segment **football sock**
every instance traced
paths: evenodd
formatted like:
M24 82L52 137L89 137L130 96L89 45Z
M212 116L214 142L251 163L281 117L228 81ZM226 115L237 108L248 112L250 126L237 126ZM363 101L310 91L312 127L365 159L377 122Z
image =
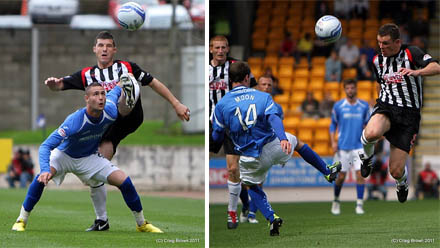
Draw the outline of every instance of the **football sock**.
M255 218L256 217L257 207L255 203L255 201L250 200L249 203L249 212L248 217L253 218Z
M37 181L39 174L34 178L34 179L30 185L27 194L23 203L24 210L28 211L26 212L31 212L33 208L37 203L39 200L41 196L45 186L44 183L41 183Z
M314 152L307 144L304 144L298 151L298 152L303 159L307 162L313 166L323 174L326 175L330 174L330 172L325 163L319 156L319 155Z
M267 200L267 196L266 195L258 185L252 185L248 191L250 196L251 196L251 201L254 201L258 209L259 210L260 210L264 217L272 223L274 219L274 212L270 204Z
M242 209L243 212L249 209L249 199L248 192L246 187L243 186L241 187L240 198L243 204Z
M139 226L143 225L145 221L143 213L143 210L142 210L138 212L134 211L132 211L136 221L137 225Z
M363 206L363 200L361 199L357 199L357 206Z
M228 180L229 199L228 207L228 211L232 211L236 212L237 210L238 201L239 195L241 191L241 182L235 183Z
M128 207L133 211L140 212L142 209L142 207L140 199L133 184L132 183L130 177L127 177L125 181L119 186L119 188Z
M356 184L357 198L358 199L362 200L364 195L364 191L365 185L363 184Z
M337 185L335 182L334 189L334 193L335 199L336 201L339 197L342 187L342 185Z
M21 208L19 217L17 218L17 222L20 218L21 219L25 222L23 223L27 223L28 218L30 214L30 212L26 211L23 206Z
M93 204L96 216L96 219L104 220L104 221L108 219L107 214L106 207L106 203L107 193L106 186L103 184L97 187L90 187L90 195L92 199Z
M395 179L398 186L399 185L404 185L402 184L406 183L407 175L407 170L405 165L403 176L402 174L402 177L401 177L397 179Z
M363 144L364 151L368 158L374 154L374 147L377 142L378 141L373 141L369 142L365 137L365 128L362 133L361 139L361 143Z

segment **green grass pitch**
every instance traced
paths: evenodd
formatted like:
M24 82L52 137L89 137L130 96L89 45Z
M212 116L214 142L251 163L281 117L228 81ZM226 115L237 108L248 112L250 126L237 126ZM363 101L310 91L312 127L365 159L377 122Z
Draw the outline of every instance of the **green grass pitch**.
M204 226L204 201L181 198L149 197L141 196L145 217L151 222L162 229L165 233L161 234L141 233L136 231L134 218L130 210L126 205L119 191L108 191L107 208L111 230L103 232L84 232L91 225L95 217L90 197L88 191L69 191L53 189L45 189L41 199L32 212L25 232L13 232L11 228L19 213L26 191L22 190L0 189L0 247L201 247L205 247Z
M403 204L396 201L385 202L381 201L365 201L364 206L365 214L361 216L354 214L355 202L341 202L341 215L333 216L330 212L331 202L299 203L275 203L271 206L284 221L280 231L280 236L270 237L267 223L261 213L257 213L258 224L241 223L236 230L228 230L226 226L226 205L210 205L210 247L250 247L254 248L259 247L272 248L289 247L363 247L440 247L440 200L424 200L420 201L409 201Z

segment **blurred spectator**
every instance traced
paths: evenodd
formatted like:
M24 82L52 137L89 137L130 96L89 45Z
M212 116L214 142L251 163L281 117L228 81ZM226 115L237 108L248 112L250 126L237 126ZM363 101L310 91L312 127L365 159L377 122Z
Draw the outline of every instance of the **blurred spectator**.
M302 116L306 118L319 118L319 103L315 98L314 100L313 93L311 92L307 92L307 94L306 99L302 102L301 107L301 111L303 112Z
M344 68L351 68L355 67L359 59L360 54L359 52L359 48L354 44L352 42L350 38L347 38L347 40L346 44L342 45L340 48L339 52L339 56L342 62Z
M325 80L328 81L336 81L340 82L341 81L341 77L342 65L335 50L332 50L330 57L326 60L325 65Z
M357 66L357 80L370 80L370 81L374 79L373 76L373 74L369 66L367 59L367 55L366 54L362 54L361 53L359 62Z
M439 184L440 186L439 180L437 175L431 168L431 166L429 162L425 164L425 169L419 173L416 188L416 198L418 199L422 199L428 197L433 197L436 199L440 198L439 197Z
M325 94L324 99L320 102L319 107L320 117L324 118L331 117L331 114L333 106L335 102L332 97L332 96L331 92L327 91Z
M351 0L335 0L334 3L334 8L335 16L336 16L343 19L351 17L350 16Z
M395 23L396 24L400 27L401 26L406 26L411 19L413 18L412 15L413 14L406 1L402 1L400 4L399 9L399 11L393 11L392 14L393 15L392 17Z
M330 12L328 4L328 1L317 1L315 7L315 19L316 21L323 16L328 14Z
M273 83L272 91L271 95L273 96L281 94L283 94L283 90L279 87L279 82L278 78L274 78Z
M362 46L359 50L361 55L362 54L366 54L367 56L367 60L368 64L372 64L373 59L377 52L376 51L373 47L371 47L368 41L369 40L364 39L362 43Z
M411 42L411 46L412 45L419 47L424 53L427 53L427 40L424 38L420 36L416 36L415 38L414 36Z
M281 44L280 49L280 56L284 56L285 57L290 56L294 56L294 55L296 51L296 45L297 47L296 41L294 41L292 36L291 33L287 32L285 35L284 39Z
M302 56L306 56L308 61L309 68L311 68L311 58L313 47L313 43L312 38L310 33L305 33L305 34L300 40L297 47L297 51L295 55L297 65L300 61L300 57Z
M15 154L13 159L11 163L8 168L8 173L5 179L8 181L10 188L15 188L15 181L20 181L20 188L26 188L27 182L31 183L34 175L33 169L34 165L30 156L29 150L25 150L19 149Z
M402 26L404 25L400 26L399 25L400 37L402 44L409 44L410 42L410 37L408 32L406 26Z
M366 19L368 14L369 6L368 0L355 0L350 2L350 8L351 18L359 18Z
M409 23L409 33L410 37L420 36L424 37L428 35L429 35L429 29L430 25L429 24L423 17L421 10L418 10L416 15Z
M383 200L386 200L387 190L385 183L388 176L388 165L382 161L382 157L376 155L376 159L373 165L373 169L371 174L369 178L369 183L367 184L368 196L368 200L376 200L379 198L375 196L372 194L376 191L379 191L382 195L383 196Z

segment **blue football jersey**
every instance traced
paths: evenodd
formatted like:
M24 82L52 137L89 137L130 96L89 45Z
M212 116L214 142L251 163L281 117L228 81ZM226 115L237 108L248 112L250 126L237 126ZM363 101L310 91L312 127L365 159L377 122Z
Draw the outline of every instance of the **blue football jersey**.
M332 111L330 130L330 132L335 132L336 128L338 128L338 149L345 150L350 150L363 148L360 139L364 127L368 121L370 116L369 111L369 106L367 102L363 100L357 99L356 103L352 105L345 99L342 99L334 104Z
M278 116L281 120L284 120L284 116L283 111L281 105L277 104L279 103L274 102L275 106L277 110L276 116L277 114Z
M103 135L111 124L115 121L118 115L117 103L118 99L121 94L121 89L118 85L106 95L106 103L102 115L98 118L94 118L88 115L85 107L69 115L65 120L42 144L39 149L39 154L40 172L50 172L49 160L51 151L56 148L64 152L71 157L76 158L85 157L95 153L98 149L99 142L100 142Z
M236 151L246 156L255 157L259 157L263 146L268 142L273 140L276 136L267 118L269 114L277 114L278 111L270 95L260 91L243 86L239 86L227 93L217 104L214 112L213 125L213 130L220 130L229 129L229 135L235 146Z

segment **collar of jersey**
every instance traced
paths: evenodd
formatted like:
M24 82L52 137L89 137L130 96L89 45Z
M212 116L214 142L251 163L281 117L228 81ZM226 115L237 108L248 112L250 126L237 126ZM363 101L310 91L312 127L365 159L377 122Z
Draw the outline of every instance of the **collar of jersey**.
M241 86L238 86L232 89L232 91L241 90L239 89L244 89L249 88L243 85L239 85Z

